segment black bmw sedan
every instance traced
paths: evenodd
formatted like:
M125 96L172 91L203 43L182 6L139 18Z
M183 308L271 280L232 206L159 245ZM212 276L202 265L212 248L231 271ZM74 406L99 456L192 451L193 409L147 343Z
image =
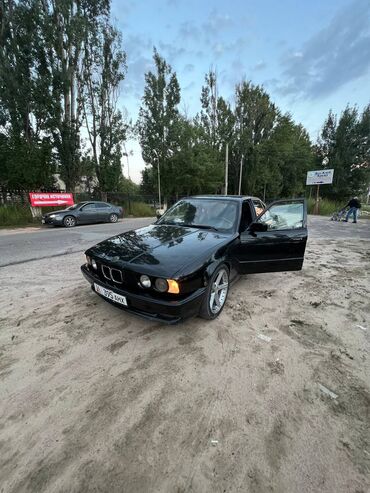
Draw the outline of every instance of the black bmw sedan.
M87 201L75 204L66 209L45 214L42 218L42 224L48 224L58 226L73 227L79 224L88 224L102 222L109 222L116 223L119 218L123 217L123 208L105 202L95 201Z
M266 208L256 197L230 196L199 196L183 199L177 203L152 225L115 236L100 243L86 251L86 262L81 268L83 274L95 292L109 302L117 306L150 319L174 323L191 316L198 315L206 319L214 319L221 313L226 301L230 285L241 274L298 270L302 268L307 238L306 205L304 199L277 201Z

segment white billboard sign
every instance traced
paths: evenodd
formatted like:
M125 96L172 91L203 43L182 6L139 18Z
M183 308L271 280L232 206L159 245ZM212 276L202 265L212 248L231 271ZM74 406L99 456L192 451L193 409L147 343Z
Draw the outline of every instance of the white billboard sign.
M333 180L334 169L322 169L324 170L308 171L307 174L306 185L313 185L330 184L334 181Z

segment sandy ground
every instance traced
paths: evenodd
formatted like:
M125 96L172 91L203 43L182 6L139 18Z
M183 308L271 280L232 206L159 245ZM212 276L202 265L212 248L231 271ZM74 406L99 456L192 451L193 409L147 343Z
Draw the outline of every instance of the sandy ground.
M225 310L215 322L194 319L173 327L147 322L116 309L96 296L78 272L83 259L78 253L4 268L1 272L0 311L0 492L7 492L282 492L343 492L364 493L370 491L370 281L369 276L370 242L326 241L309 240L303 272L256 275L241 279L232 289ZM333 393L329 396L320 385Z

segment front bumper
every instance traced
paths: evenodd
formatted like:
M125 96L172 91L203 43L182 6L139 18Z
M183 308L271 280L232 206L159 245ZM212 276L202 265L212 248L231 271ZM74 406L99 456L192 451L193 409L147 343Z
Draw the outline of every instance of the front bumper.
M49 225L62 225L63 223L63 219L65 218L61 217L57 218L58 217L52 218L51 218L47 216L43 216L42 219L42 224Z
M95 293L94 282L118 294L126 297L128 306L126 307L104 297L97 293L101 297L115 306L134 314L138 315L147 319L159 321L170 324L174 324L180 321L198 314L203 298L205 292L205 288L201 288L196 291L185 298L180 300L159 300L148 295L141 295L132 293L126 290L113 287L109 284L105 284L98 276L93 274L85 265L81 265L81 270L85 278L91 285L92 289Z

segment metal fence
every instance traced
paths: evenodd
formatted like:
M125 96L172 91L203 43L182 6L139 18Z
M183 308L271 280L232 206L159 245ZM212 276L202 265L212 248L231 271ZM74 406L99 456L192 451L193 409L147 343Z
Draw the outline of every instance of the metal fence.
M10 189L5 189L0 187L0 205L10 205L23 206L27 207L30 206L29 197L29 193L36 191L34 190ZM52 193L56 193L63 192L63 190L54 189L52 190L38 190L38 192Z
M95 192L91 193L85 192L73 193L75 203L92 200L105 201L117 205L122 206L127 213L130 214L138 210L138 208L144 204L149 207L145 208L148 212L150 207L153 211L158 208L158 201L157 197L153 195L135 194L116 192ZM29 195L30 192L34 192L37 190L12 190L2 189L0 187L0 206L16 206L20 208L30 208ZM54 190L38 190L37 192L53 193L66 192L63 190L52 189ZM60 207L43 207L42 210L46 212L62 208Z
M95 192L91 193L85 192L78 192L73 194L74 200L77 204L77 202L87 201L91 200L104 201L119 205L126 202L143 202L149 205L156 206L158 198L155 195L133 194L118 192ZM64 193L67 191L58 189L46 190L9 190L0 188L0 205L23 205L28 206L30 205L29 198L29 193L33 192L48 193Z

